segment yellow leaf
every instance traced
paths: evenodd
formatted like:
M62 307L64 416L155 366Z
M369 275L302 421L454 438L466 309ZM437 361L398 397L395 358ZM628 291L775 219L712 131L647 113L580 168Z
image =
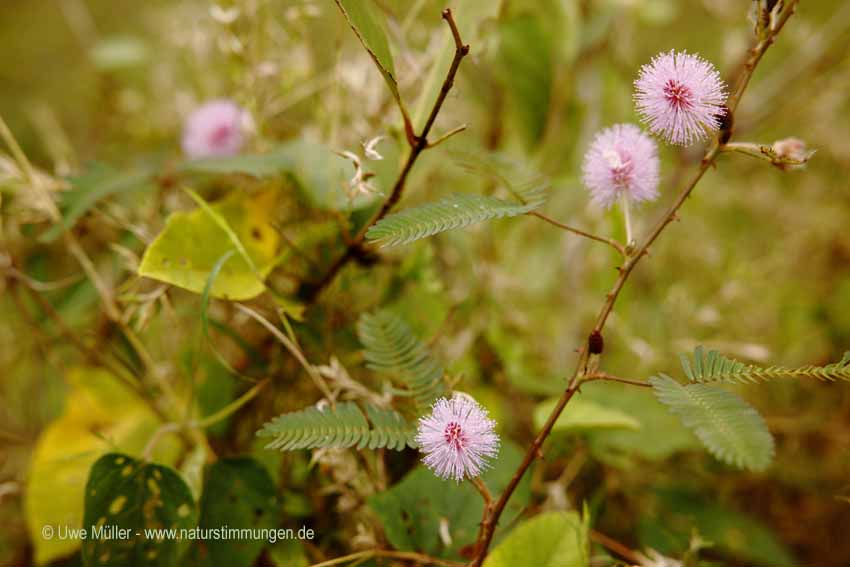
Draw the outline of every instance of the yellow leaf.
M223 265L212 286L211 295L218 298L237 300L249 299L265 291L264 279L274 267L280 239L272 224L278 198L277 190L268 190L255 196L237 192L214 204L171 215L162 231L145 251L139 270L140 275L166 282L201 294L217 261L230 250L238 250ZM240 248L247 254L250 262L244 257Z
M30 467L25 498L25 511L30 537L35 546L35 561L39 566L73 553L80 545L79 539L59 538L59 526L75 529L82 528L84 490L91 465L104 453L117 450L131 454L139 454L160 423L154 413L128 389L106 371L89 368L77 368L69 371L67 378L70 388L64 413L43 431L36 444ZM161 441L155 453L156 461L173 462L179 447L177 439L172 436ZM50 532L45 526L53 528L53 537L44 537Z

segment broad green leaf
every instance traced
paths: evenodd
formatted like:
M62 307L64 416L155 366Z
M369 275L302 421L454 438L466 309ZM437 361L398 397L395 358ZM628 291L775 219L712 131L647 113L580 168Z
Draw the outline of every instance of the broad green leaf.
M401 104L401 100L395 75L393 60L381 15L376 9L372 0L335 0L338 6L354 32L379 69L395 99Z
M198 384L196 388L197 404L201 416L209 416L221 410L233 401L236 397L240 384L229 370L216 360L203 358L198 367ZM219 435L225 432L229 423L229 419L225 419L208 427L207 431L209 435Z
M43 233L38 239L43 242L52 242L62 235L64 231L72 228L81 217L100 201L110 196L123 193L153 189L154 185L151 180L152 172L148 171L123 172L101 164L95 164L85 174L69 179L71 189L61 194L60 206L62 214L62 221Z
M522 128L529 145L534 146L542 137L547 119L553 83L554 63L552 52L553 46L539 16L524 13L501 22L499 27L500 53L505 72L510 74L506 82Z
M302 542L294 539L283 539L276 542L269 547L269 555L273 564L279 567L309 567L310 562L307 558Z
M92 465L101 455L116 448L132 454L139 454L160 423L158 419L135 395L108 373L99 369L77 368L68 373L69 390L64 413L44 430L38 440L32 456L25 495L25 512L30 535L35 547L35 563L42 565L69 554L79 548L79 539L43 538L42 533L43 526L65 526L76 529L83 528L83 503L85 483ZM157 447L154 457L163 462L172 462L180 445L175 436L167 436Z
M580 397L576 397L570 401L556 422L552 430L553 432L577 430L598 429L626 429L635 430L640 429L640 422L631 416L621 411ZM542 428L558 401L558 398L551 398L537 405L534 411L534 423L537 430Z
M513 567L524 565L539 567L587 567L589 563L589 527L576 512L547 512L534 517L514 529L489 555L484 563L484 567Z
M304 138L287 142L264 154L243 154L235 156L206 158L185 162L178 167L179 172L217 175L232 174L240 174L260 178L288 175L294 180L297 188L311 206L327 210L340 210L355 209L369 205L374 200L374 196L361 195L351 201L346 193L345 188L354 171L352 164L324 145ZM386 191L388 187L380 187Z
M188 533L183 536L181 530L189 530L197 525L198 511L190 490L179 474L171 468L135 459L125 454L109 453L100 458L92 467L85 490L85 505L84 526L91 534L82 543L84 565L92 567L168 567L179 565L192 540ZM153 534L145 530L176 530L172 533Z
M279 528L280 514L275 485L265 468L252 458L239 457L219 460L206 468L199 528L214 530L225 528L261 530ZM202 565L228 567L238 565L252 565L267 541L263 539L220 539L209 539L197 542L195 550Z
M311 206L326 210L344 211L355 210L368 206L376 200L377 195L360 195L351 200L345 188L355 172L352 163L322 144L306 139L298 139L286 144L283 149L290 157L292 164L288 171L297 182L299 191ZM391 187L381 185L376 182L376 186L387 193ZM365 169L372 171L372 164L364 164Z
M557 73L569 68L577 52L579 35L577 3L573 0L529 0L521 3L512 3L505 8L500 16L498 31L500 46L498 53L502 80L509 95L516 122L528 145L532 147L540 142L545 132L557 79Z
M235 300L248 299L260 294L265 288L262 279L272 270L278 252L279 236L271 224L275 218L276 192L270 190L253 196L236 193L209 207L213 213L201 207L188 212L178 212L170 216L163 230L145 251L139 270L140 275L166 282L202 294L213 269L221 257L229 251L237 248L231 236L235 234L256 269L256 273L242 255L237 254L224 263L210 290L213 297ZM222 219L232 231L232 235L220 225Z
M655 491L656 500L651 507L656 513L642 517L638 527L638 534L642 545L652 547L668 555L679 556L687 550L689 541L694 530L704 539L713 543L713 553L719 553L739 559L733 564L766 565L781 567L790 567L796 564L790 549L765 525L755 517L687 489L672 488Z
M757 471L766 469L771 463L774 453L774 441L763 419L756 410L736 395L713 385L703 384L682 385L664 374L649 379L659 401L680 418L685 426L692 430L713 455L728 464Z
M295 164L291 153L287 151L288 145L284 145L262 154L241 154L233 156L209 157L192 160L182 163L177 170L186 173L229 174L237 173L259 178L263 178L278 175L290 170Z
M423 467L418 467L393 487L370 498L368 504L381 520L386 537L394 547L401 550L416 551L443 557L459 557L460 548L475 540L483 511L483 504L480 494L467 482L459 483L438 478L433 472ZM502 446L500 455L493 461L493 468L487 471L482 478L492 493L498 494L504 489L522 458L522 453L516 445L506 441ZM530 498L530 476L526 475L508 504L500 525L509 526L512 520L519 514ZM449 544L440 539L441 522L451 539Z
M612 410L617 410L639 422L641 426L639 430L621 428L615 429L593 429L586 432L592 449L597 456L603 458L609 457L609 461L616 456L635 456L653 460L662 460L679 451L695 449L700 446L698 441L688 429L683 426L679 420L659 404L648 388L636 388L621 384L599 381L582 385L580 399L596 403ZM653 443L647 443L645 439L652 439ZM569 404L565 411L569 412Z

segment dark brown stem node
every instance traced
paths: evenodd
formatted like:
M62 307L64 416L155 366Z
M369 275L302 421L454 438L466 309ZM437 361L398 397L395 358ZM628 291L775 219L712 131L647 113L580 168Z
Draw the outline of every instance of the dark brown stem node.
M593 330L589 337L588 342L588 353L591 355L598 355L602 353L604 349L604 340L602 334L599 330Z

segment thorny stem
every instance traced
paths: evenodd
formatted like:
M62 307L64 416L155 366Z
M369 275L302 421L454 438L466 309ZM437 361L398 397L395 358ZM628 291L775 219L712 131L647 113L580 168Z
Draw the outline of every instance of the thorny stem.
M412 137L410 141L411 149L407 159L393 187L391 194L382 206L360 230L348 245L344 253L334 261L322 277L316 282L303 284L299 294L306 303L310 304L316 301L322 292L331 284L342 269L363 250L367 230L386 216L401 199L410 172L422 152L430 147L427 137L452 87L462 59L469 53L469 45L464 44L451 11L448 7L442 13L442 17L448 24L455 42L455 54L436 100L420 134ZM443 138L452 134L451 132Z
M747 87L756 67L767 50L786 23L796 10L799 0L787 0L786 5L777 16L771 27L766 28L762 33L764 34L750 50L748 56L743 65L743 70L739 76L735 87L727 103L730 112L734 114L742 96Z
M483 516L486 517L492 514L493 508L493 498L491 493L484 482L482 481L480 477L469 478L471 483L481 495L484 501L484 509ZM479 531L476 543L480 545L485 528L483 521L479 527Z
M480 567L485 558L499 519L522 477L535 459L542 456L540 449L560 415L586 377L587 365L590 356L588 349L583 348L578 363L564 391L541 430L535 438L521 463L490 513L485 513L482 522L482 532L476 544L478 556L470 563L470 567ZM706 152L697 171L657 222L649 234L635 250L628 255L611 290L607 295L589 335L601 333L621 291L634 269L666 227L677 217L677 213L708 169L712 167L722 148L719 136L725 134L721 132ZM730 112L734 112L755 70L756 66L794 11L799 0L789 0L777 16L773 24L749 51L734 90L727 103Z
M599 236L565 224L560 222L537 211L532 211L527 214L538 218L561 229L589 239L606 244L613 247L620 254L625 257L626 253L625 247L615 240L610 238Z

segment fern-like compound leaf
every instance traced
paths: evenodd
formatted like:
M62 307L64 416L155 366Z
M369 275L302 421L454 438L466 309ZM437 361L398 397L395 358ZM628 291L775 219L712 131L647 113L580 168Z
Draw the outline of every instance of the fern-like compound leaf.
M443 232L493 219L518 216L529 212L539 206L542 200L538 191L529 191L529 198L522 201L510 201L488 196L456 194L444 198L436 202L430 203L387 216L369 229L366 235L367 239L382 246L394 246L408 243Z
M417 338L410 327L401 318L386 310L363 314L358 321L357 330L359 339L365 348L365 357L369 368L390 375L408 390L421 408L429 406L432 401L445 393L443 379L444 369L440 363L430 352L426 345Z
M408 424L402 416L393 410L367 405L365 414L354 402L343 402L336 405L335 409L328 406L323 408L311 407L299 411L283 414L268 422L256 433L260 437L269 437L274 438L264 447L284 451L321 448L383 448L402 450L406 447L416 448L415 429Z
M710 453L725 463L738 467L758 471L766 469L772 461L774 453L774 441L763 419L758 412L737 395L712 385L695 383L683 385L668 376L662 374L649 380L654 390L657 399L679 417L683 424L693 431Z
M795 368L776 366L763 367L751 364L747 364L725 356L713 350L705 352L702 346L698 346L695 350L692 362L685 353L680 355L681 363L683 370L690 381L699 383L720 382L755 383L784 377L799 378L815 378L822 381L832 381L839 380L850 381L850 351L846 352L840 361L826 366L815 366L811 365Z

